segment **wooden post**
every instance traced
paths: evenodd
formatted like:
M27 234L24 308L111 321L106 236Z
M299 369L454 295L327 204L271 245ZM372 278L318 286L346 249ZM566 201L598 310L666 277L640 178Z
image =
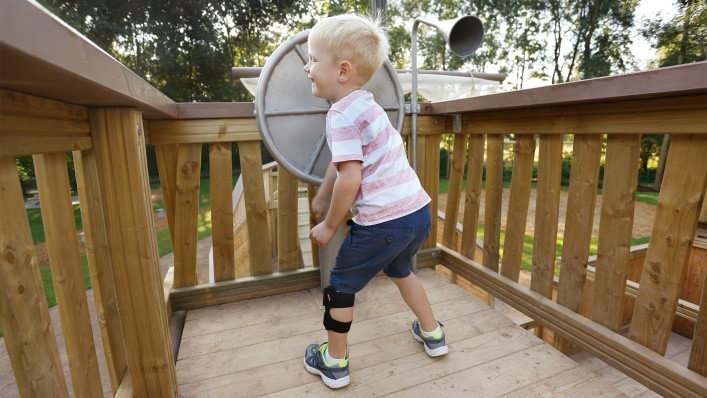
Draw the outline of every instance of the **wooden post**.
M437 241L437 217L439 186L439 169L440 165L439 158L439 154L440 134L418 135L417 150L417 171L423 187L432 200L430 204L432 227L427 241L423 243L421 248L424 249L436 247Z
M176 185L178 146L176 143L169 145L155 145L155 151L157 162L160 182L168 225L171 239L174 247L175 217L175 207Z
M42 207L42 217L54 286L68 358L74 392L77 397L93 397L102 395L102 389L84 284L80 258L78 236L75 224L65 154L60 152L33 156L38 188Z
M483 265L488 268L496 272L499 272L499 256L501 225L501 214L503 183L503 134L487 135L486 185L485 189L484 244Z
M564 238L561 260L560 277L557 302L574 311L578 310L583 293L586 280L586 270L591 240L598 180L602 138L601 134L575 135L574 140L570 183L568 196ZM562 352L568 352L571 346L569 341L558 335L555 338L555 347Z
M128 367L135 396L177 396L175 368L160 276L154 225L151 206L144 138L141 114L137 110L118 108L106 108L90 110L91 131L100 181L101 197L106 218L107 233L123 329Z
M197 234L199 210L200 173L201 165L201 144L182 144L178 146L175 202L174 215L175 229L173 242L174 258L174 288L197 285L198 281L196 265L197 249Z
M299 246L298 227L298 182L297 178L283 167L278 167L277 192L278 197L277 216L277 231L278 253L277 257L278 269L280 272L297 270L303 263L301 251Z
M86 250L98 320L101 331L105 357L113 391L117 391L127 367L122 329L110 256L103 206L100 195L100 185L94 151L94 149L83 151L73 151L73 157L81 206L80 206L83 229L85 234Z
M230 280L235 278L234 237L234 217L232 199L232 143L209 143L209 155L212 215L212 233L214 268L214 281Z
M508 208L503 260L501 270L501 274L510 279L517 282L519 278L522 260L522 256L529 202L535 149L535 139L533 135L516 135L516 142L514 146L514 155L511 186Z
M452 170L450 179L445 212L446 214L442 241L445 246L450 247L454 247L454 238L456 230L457 220L457 216L461 193L464 174L464 164L466 148L466 135L462 134L455 134L454 138L452 164Z
M536 196L535 222L531 282L530 289L552 299L553 284L555 265L560 196L561 184L563 135L540 135L539 152L538 179ZM542 336L542 325L536 329L536 335Z
M463 228L461 243L461 254L473 260L475 253L477 238L477 231L479 212L484 160L484 152L485 138L483 134L470 134L468 148L467 186L465 193L465 204Z
M608 140L604 178L598 248L592 305L591 319L617 332L621 331L625 290L634 216L634 202L637 185L641 139L641 135L608 135Z
M644 268L641 276L640 287L636 300L629 334L631 338L661 354L665 353L670 336L679 294L684 280L684 273L686 269L707 182L707 135L692 136L688 135L673 135L668 156L665 173Z
M69 397L60 360L53 328L49 314L30 231L14 157L0 155L0 217L2 224L0 231L0 323L19 393L25 397L47 397L52 396Z
M703 286L702 295L700 303L700 309L692 341L691 355L689 359L688 368L695 372L707 377L707 275L706 273Z
M270 238L268 230L267 213L262 172L262 162L260 142L256 141L239 142L239 152L243 182L249 243L250 262L253 276L272 273L272 259L270 255Z

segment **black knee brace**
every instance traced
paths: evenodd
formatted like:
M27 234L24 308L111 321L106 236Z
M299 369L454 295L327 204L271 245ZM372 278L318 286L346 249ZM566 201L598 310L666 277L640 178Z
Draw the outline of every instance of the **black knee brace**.
M348 308L354 306L355 294L352 294L340 292L328 285L323 292L323 305L325 308L325 312L323 322L325 329L340 333L348 333L352 322L340 322L332 318L330 314L330 308Z

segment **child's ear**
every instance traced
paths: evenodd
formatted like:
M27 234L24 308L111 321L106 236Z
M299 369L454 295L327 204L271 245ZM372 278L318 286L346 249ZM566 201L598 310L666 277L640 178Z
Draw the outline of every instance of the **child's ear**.
M353 69L353 65L348 61L342 61L339 65L339 73L338 78L339 82L344 83L346 83L352 76Z

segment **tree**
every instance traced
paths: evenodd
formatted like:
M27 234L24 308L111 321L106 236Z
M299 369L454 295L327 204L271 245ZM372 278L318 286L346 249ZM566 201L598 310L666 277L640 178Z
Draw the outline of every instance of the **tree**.
M647 23L642 32L645 37L652 41L652 45L658 51L654 64L659 67L669 66L706 60L707 56L707 0L677 0L679 11L678 16L664 23L659 17Z

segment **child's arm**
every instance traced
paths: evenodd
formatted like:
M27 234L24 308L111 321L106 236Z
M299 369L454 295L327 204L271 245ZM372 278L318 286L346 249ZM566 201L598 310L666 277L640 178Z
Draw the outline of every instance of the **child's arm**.
M330 163L327 169L321 185L317 190L315 197L312 200L312 210L317 221L321 222L326 215L329 204L331 200L334 184L337 177L336 173L336 169L333 163Z
M337 163L339 173L334 182L331 203L325 220L313 228L310 233L310 238L319 245L324 246L328 244L335 232L338 226L344 219L355 199L361 184L361 162L357 160Z

